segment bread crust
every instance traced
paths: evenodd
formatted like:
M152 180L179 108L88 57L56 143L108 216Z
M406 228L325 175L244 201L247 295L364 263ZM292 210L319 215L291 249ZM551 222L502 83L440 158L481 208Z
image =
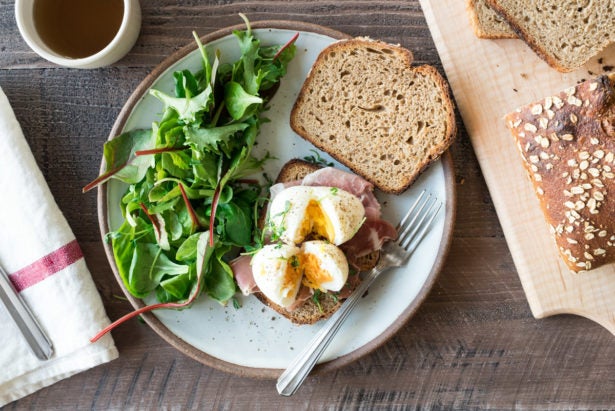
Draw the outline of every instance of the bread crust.
M561 256L569 269L575 272L587 271L615 261L615 74L598 77L569 88L554 96L550 96L520 108L506 116L506 123L517 143L524 165Z
M534 39L534 38L517 23L514 17L495 0L486 0L489 6L505 19L516 34L522 40L544 61L550 66L560 72L571 72L576 68L570 68L562 66L559 62L544 50Z
M573 66L566 66L561 64L559 60L549 53L533 35L530 31L526 30L520 23L519 25L518 16L514 15L499 2L499 0L486 0L487 4L501 16L505 20L506 20L516 34L543 60L550 66L562 73L571 72L579 68L606 47L609 43L604 43L600 49L595 51L593 54L585 56L583 61Z
M291 128L300 136L370 182L383 192L399 194L406 190L430 164L437 160L443 152L447 150L453 142L457 132L453 102L447 82L434 67L425 65L416 67L412 66L413 56L410 51L402 47L366 38L355 38L336 42L321 51L307 77L291 111L290 122ZM326 68L329 61L345 53L352 53L359 49L376 50L388 56L394 56L404 68L404 74L415 76L409 83L425 78L429 80L437 90L444 119L436 125L444 130L438 137L440 141L432 147L419 159L412 162L413 170L405 173L398 172L397 168L412 166L405 163L401 166L394 165L396 156L412 149L404 143L420 136L394 131L381 149L381 158L367 158L374 148L372 142L365 140L379 134L377 129L368 136L356 135L349 131L343 137L341 133L324 137L325 130L309 131L305 125L319 118L312 113L317 109L309 105L315 101L312 95L315 82L321 81L321 69ZM402 96L385 95L374 109L360 107L361 101L346 97L344 103L368 111L376 111L386 106L393 106L390 101L402 97L409 100L417 97L410 94ZM337 113L331 110L333 119L328 119L328 126L335 127L337 131L350 126L341 119L345 115L340 108ZM392 117L400 117L406 114L391 110L381 117L382 127L390 125L389 129L395 129L390 123ZM360 148L364 153L363 161L356 161L353 157ZM368 73L351 73L349 68L349 75L360 77L371 75ZM332 105L342 98L338 95L332 97ZM348 93L359 94L364 90L352 89ZM343 149L344 144L350 145L353 149ZM382 84L382 90L390 85ZM440 106L436 109L440 115ZM339 143L344 139L349 142Z

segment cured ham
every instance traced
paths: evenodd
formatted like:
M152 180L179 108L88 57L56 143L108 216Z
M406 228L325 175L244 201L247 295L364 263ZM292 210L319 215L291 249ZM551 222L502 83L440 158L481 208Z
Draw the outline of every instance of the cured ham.
M234 259L230 262L230 266L233 272L237 284L241 292L246 296L258 290L258 288L254 279L250 263L251 261L251 256L247 255L243 255Z

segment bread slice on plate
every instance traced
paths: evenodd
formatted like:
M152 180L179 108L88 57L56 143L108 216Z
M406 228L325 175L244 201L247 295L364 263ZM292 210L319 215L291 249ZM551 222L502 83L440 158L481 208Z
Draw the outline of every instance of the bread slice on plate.
M570 270L576 272L590 270L615 261L615 73L586 81L559 93L522 107L506 116L506 122L516 141L546 220L554 237L560 253Z
M271 301L262 292L256 292L255 295L260 301L291 321L296 324L312 324L322 319L329 318L334 312L338 310L345 298L341 298L329 293L321 293L314 297L308 300L300 307L292 311L289 311ZM319 169L319 165L298 159L293 159L288 162L282 167L276 180L276 183L283 183L302 179L307 175ZM359 259L360 267L360 271L365 271L374 267L379 259L379 251L375 251ZM350 274L345 291L346 295L352 292L360 282L358 273Z
M474 32L477 37L487 39L512 39L518 37L506 21L486 3L486 0L466 0L466 8L469 15L471 24Z
M425 65L416 67L411 66L413 57L410 51L399 46L364 38L356 38L335 42L320 53L302 87L291 112L290 125L296 133L330 155L384 192L401 193L412 184L423 170L440 156L452 143L456 134L456 128L453 104L447 83L434 67Z
M575 0L487 0L488 4L495 10L504 17L522 39L543 59L551 66L561 72L568 72L573 71L582 66L609 44L615 40L615 1L608 0L579 1Z

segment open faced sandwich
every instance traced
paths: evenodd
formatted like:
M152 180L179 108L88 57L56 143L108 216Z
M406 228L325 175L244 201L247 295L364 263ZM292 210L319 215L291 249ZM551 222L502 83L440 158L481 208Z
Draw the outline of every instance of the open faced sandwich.
M380 216L380 205L373 192L373 185L359 176L331 167L322 168L314 164L299 160L292 160L283 167L275 184L270 188L271 195L266 216L263 220L263 228L268 241L255 255L237 259L232 265L236 280L244 295L253 294L264 303L297 324L310 324L332 315L360 282L359 272L374 267L379 257L378 251L386 240L395 238L397 234L395 228Z

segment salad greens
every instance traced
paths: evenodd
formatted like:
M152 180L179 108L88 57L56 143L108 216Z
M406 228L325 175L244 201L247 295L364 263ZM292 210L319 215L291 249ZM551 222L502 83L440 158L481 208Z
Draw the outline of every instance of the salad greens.
M202 68L196 72L181 70L174 72L174 96L152 88L149 93L164 103L164 110L160 119L152 124L152 128L128 131L107 142L104 147L105 170L96 180L84 187L86 191L112 178L121 180L129 185L120 203L124 223L115 231L108 233L119 273L128 291L136 297L143 298L154 292L162 306L180 308L188 305L202 292L223 304L235 296L236 286L228 260L259 237L256 218L262 203L262 187L257 181L245 178L257 171L269 157L256 158L252 153L268 101L268 93L275 89L295 54L294 38L285 45L262 46L252 33L248 19L241 15L247 26L246 30L233 32L238 41L241 58L233 63L220 63L220 51L215 52L212 60L198 36L194 35L202 59Z

